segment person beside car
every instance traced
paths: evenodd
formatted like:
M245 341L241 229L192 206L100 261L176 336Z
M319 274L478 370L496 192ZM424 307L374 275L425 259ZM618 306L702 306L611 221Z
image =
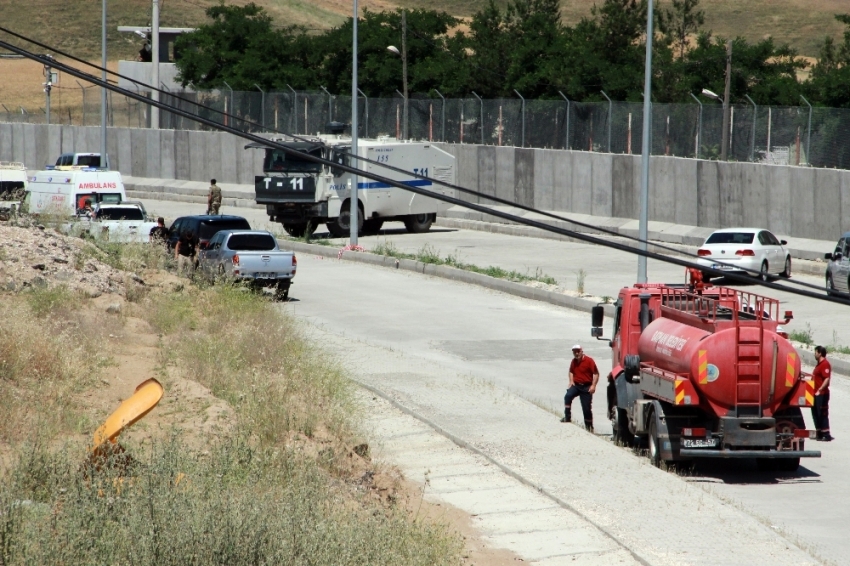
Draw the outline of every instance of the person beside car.
M150 230L149 237L149 242L156 244L165 244L169 240L170 232L165 226L164 218L160 216L157 220L157 225Z
M196 244L192 231L182 234L175 248L175 260L177 261L178 275L182 275L186 271L190 276L195 268Z

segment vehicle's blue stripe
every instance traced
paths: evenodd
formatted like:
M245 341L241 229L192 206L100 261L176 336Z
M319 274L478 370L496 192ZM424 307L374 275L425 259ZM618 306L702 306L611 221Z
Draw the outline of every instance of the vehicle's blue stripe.
M388 184L380 182L358 182L358 189L368 189L387 188L391 188L392 186ZM410 180L406 181L400 181L404 184L416 187L432 186L432 182L429 180Z

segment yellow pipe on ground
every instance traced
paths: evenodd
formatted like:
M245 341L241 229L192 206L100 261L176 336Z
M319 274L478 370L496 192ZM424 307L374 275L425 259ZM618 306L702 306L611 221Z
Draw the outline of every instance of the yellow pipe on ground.
M162 398L164 390L161 384L155 378L150 378L139 385L132 396L125 400L121 404L94 433L92 451L93 452L106 442L114 442L122 431L142 418L154 408Z

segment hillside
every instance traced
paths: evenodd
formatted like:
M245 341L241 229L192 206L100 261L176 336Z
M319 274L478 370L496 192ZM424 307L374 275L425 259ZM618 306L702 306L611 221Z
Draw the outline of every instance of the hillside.
M838 37L843 29L833 18L833 14L850 11L845 0L702 0L701 5L706 14L706 28L719 35L732 36L740 35L752 41L771 35L780 42L788 42L804 55L816 56L818 43L828 34ZM100 4L78 0L30 0L25 11L18 0L0 0L0 21L10 28L83 57L97 57L100 52ZM324 29L335 26L349 16L352 3L346 0L254 0L257 4L264 6L280 25L299 24L312 29ZM133 57L138 49L138 38L117 32L117 25L146 25L149 21L151 2L147 0L125 0L121 2L108 2L108 29L111 57ZM398 7L442 9L461 17L467 17L486 6L488 0L360 0L359 7L377 11ZM205 21L204 11L207 7L217 4L217 0L164 0L161 5L161 25L179 27L196 25ZM588 15L595 0L561 0L564 23L571 24ZM246 4L246 0L235 0L234 4ZM498 4L505 5L507 0L497 0ZM667 2L663 0L659 3L662 9Z

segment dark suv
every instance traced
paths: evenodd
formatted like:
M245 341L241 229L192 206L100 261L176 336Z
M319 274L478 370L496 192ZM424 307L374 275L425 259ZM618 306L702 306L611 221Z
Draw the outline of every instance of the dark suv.
M199 249L206 249L209 240L221 230L245 229L250 230L251 228L247 220L243 217L227 215L195 215L177 218L170 227L170 233L168 244L170 250L174 249L181 235L191 232Z

